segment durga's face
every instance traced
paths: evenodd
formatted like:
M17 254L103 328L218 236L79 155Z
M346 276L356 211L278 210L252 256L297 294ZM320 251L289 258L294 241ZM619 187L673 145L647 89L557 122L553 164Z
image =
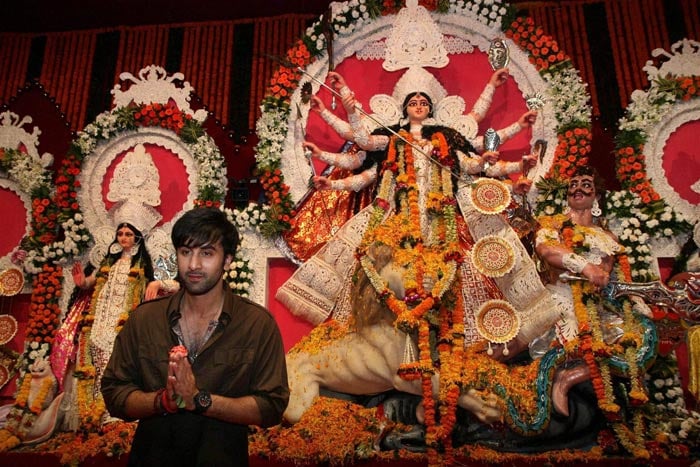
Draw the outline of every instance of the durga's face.
M406 107L406 112L408 117L410 121L416 121L420 122L426 119L429 115L431 111L431 105L429 100L424 96L420 94L416 94L407 102Z

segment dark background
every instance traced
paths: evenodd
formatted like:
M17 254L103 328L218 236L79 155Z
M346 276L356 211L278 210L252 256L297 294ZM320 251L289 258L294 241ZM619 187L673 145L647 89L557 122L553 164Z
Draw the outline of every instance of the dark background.
M45 32L68 31L130 25L167 24L174 23L237 19L280 15L290 13L322 14L329 4L329 0L99 0L95 1L79 0L1 0L0 5L0 31L13 32Z

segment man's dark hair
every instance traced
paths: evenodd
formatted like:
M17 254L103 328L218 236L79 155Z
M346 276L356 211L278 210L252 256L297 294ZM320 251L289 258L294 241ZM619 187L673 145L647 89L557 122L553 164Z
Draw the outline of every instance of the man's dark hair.
M173 226L171 237L175 249L182 247L193 248L215 244L220 240L225 254L235 256L236 250L239 243L239 235L235 227L228 219L225 213L217 208L195 208L185 213Z

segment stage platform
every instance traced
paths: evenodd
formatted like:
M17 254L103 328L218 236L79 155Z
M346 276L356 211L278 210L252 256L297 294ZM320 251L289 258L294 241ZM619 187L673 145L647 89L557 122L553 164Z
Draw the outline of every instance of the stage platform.
M23 452L0 453L0 465L10 467L62 467L58 457L52 455ZM581 459L580 464L585 463L586 467L636 467L643 466L666 467L687 467L693 464L688 460L669 460L647 461L638 459L620 458L610 458L602 460L593 461L586 459ZM503 466L537 466L560 467L576 465L576 461L571 459L560 462L543 462L541 456L521 456L520 458L512 459L502 462L475 461L468 459L457 459L455 466L482 467L498 465ZM366 467L376 466L393 467L421 467L429 465L426 459L371 459L364 461L357 461L351 465ZM105 455L94 456L80 463L80 467L125 467L127 463L127 456L123 455L118 458L112 458ZM302 464L276 459L263 459L259 457L250 457L250 467L298 467Z

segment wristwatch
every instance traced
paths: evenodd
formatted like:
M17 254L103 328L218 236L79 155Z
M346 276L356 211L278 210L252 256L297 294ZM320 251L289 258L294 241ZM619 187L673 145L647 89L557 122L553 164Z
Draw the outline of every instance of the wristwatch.
M206 412L212 404L212 400L211 393L206 390L200 390L193 398L195 408L194 409L194 413L200 414Z

